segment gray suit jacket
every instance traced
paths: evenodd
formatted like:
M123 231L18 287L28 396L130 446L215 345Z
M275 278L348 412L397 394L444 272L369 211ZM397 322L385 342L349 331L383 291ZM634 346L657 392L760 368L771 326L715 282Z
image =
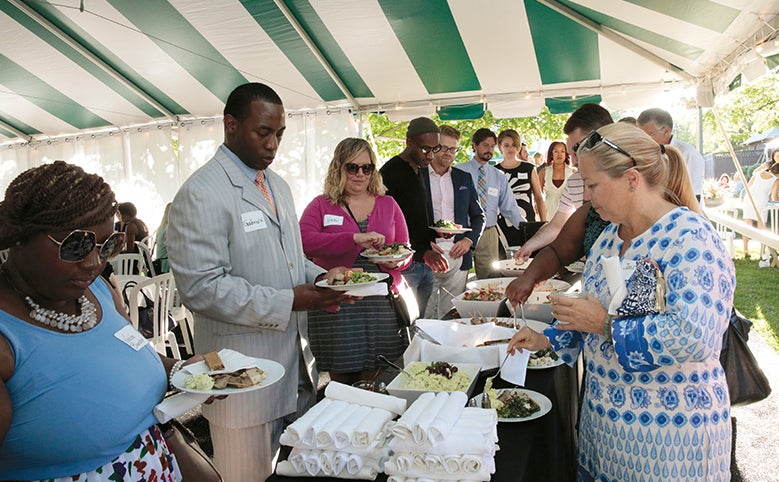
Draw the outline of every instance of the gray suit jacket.
M195 349L200 353L229 347L250 356L275 360L287 368L284 378L271 387L233 396L202 408L206 417L218 425L231 428L255 426L295 412L301 352L306 363L305 370L315 390L317 376L308 341L307 316L306 312L292 312L293 287L311 281L325 271L305 258L302 248L299 226L290 189L282 178L270 170L266 170L266 178L274 194L279 219L250 178L219 149L211 160L191 175L178 192L172 204L167 244L171 268L183 302L194 313Z

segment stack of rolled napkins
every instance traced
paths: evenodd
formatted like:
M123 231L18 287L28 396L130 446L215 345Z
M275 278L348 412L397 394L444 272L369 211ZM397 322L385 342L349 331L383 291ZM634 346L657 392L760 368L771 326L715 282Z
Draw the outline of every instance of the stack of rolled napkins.
M403 414L406 408L406 400L392 396L366 391L335 382L330 382L325 391L325 397L295 422L288 426L280 438L280 444L293 447L288 459L277 464L276 474L298 478L303 476L374 480L388 456L389 450L387 443L392 420L398 415Z
M440 392L436 394L428 392L420 396L392 427L393 438L388 442L393 454L384 465L384 471L388 476L388 482L435 481L488 481L495 470L494 454L497 449L497 415L496 410L466 407L467 395L462 392Z

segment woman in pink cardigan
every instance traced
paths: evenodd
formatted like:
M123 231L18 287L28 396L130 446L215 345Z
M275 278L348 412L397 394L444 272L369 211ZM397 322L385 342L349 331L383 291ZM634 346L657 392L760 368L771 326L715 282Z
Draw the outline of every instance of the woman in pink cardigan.
M393 290L402 282L401 271L413 260L410 256L402 261L382 262L371 262L358 254L365 248L377 248L385 244L410 242L404 216L393 198L384 195L385 189L376 165L376 158L367 140L347 137L337 145L325 179L324 194L316 197L306 208L300 220L304 253L318 265L326 269L338 266L351 266L369 272L385 272L391 274ZM371 296L358 301L352 305L343 305L338 312L318 311L309 313L309 336L319 371L328 371L332 380L348 384L364 379L372 379L377 369L376 357L381 354L391 359L399 357L405 348L404 338L400 336L398 323L394 310L387 297Z

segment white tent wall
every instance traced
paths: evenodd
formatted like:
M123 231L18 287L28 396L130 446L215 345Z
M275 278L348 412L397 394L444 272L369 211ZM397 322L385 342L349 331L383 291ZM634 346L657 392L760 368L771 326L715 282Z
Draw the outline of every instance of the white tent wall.
M10 144L0 149L0 187L3 193L13 179L28 168L57 160L65 160L103 177L112 187L119 202L130 201L136 205L139 215L154 232L162 217L166 203L171 201L184 180L212 157L215 151L223 141L222 117L190 121L175 126L169 123L143 126L92 134L87 133L24 144ZM342 138L357 136L358 128L353 115L346 110L288 114L287 128L272 168L288 182L292 190L298 215L313 197L322 192L325 175L335 147ZM179 156L175 154L173 138L177 134L179 142Z

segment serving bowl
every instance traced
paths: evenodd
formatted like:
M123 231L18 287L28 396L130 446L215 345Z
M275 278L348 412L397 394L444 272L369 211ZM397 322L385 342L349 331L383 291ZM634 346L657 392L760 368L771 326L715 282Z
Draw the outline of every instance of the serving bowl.
M509 283L517 278L513 277L507 277L503 278L493 278L474 281L467 284L465 292L452 299L453 304L462 318L478 316L491 317L497 316L500 305L505 297L503 294L499 299L491 301L487 301L465 300L464 298L469 292L483 288L490 287L504 292Z
M421 389L407 388L409 377L401 371L386 387L390 395L406 399L409 407L421 394L428 392L432 392L436 393L449 390ZM450 363L458 368L458 372L462 372L469 377L470 383L465 391L469 399L472 393L481 368L481 364L461 363ZM422 370L430 364L429 362L412 362L406 366L406 371L414 374Z

